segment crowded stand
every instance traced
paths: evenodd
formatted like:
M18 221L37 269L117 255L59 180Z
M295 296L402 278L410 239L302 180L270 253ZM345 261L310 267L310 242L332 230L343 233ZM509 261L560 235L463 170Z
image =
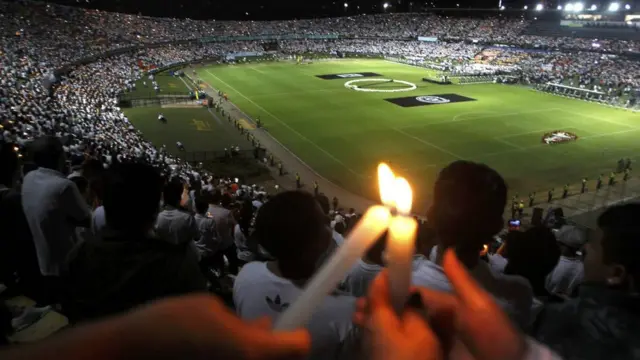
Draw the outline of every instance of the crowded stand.
M317 191L267 191L264 187L226 178L184 161L146 140L119 108L119 96L148 75L141 68L162 67L208 59L222 62L229 53L266 53L262 40L157 44L206 36L339 35L345 38L326 40L295 39L279 41L274 56L285 62L293 54L370 55L413 59L415 65L434 64L453 70L454 77L511 73L525 84L559 84L598 91L625 100L627 108L640 91L640 62L601 53L640 50L639 43L608 40L595 52L591 40L520 35L529 22L507 18L459 19L420 14L393 14L287 21L252 22L161 19L21 1L0 3L0 230L0 282L10 291L31 297L37 305L26 309L0 309L1 338L31 325L48 311L60 311L75 328L41 346L0 348L1 358L68 358L119 359L155 349L141 357L196 358L220 354L220 358L265 359L296 357L322 359L369 357L375 359L467 358L470 353L481 359L636 359L640 350L640 318L638 292L640 269L637 264L640 206L636 204L613 206L598 217L598 238L588 241L586 232L559 219L552 225L505 233L503 220L508 188L502 176L485 165L457 160L441 171L433 187L434 200L426 221L420 220L411 277L417 289L409 298L406 310L421 316L397 316L389 303L384 236L380 236L314 313L303 333L269 332L252 321L265 317L276 319L292 305L323 262L342 247L362 215ZM554 50L495 49L483 44L495 42L535 46ZM434 36L447 42L416 42L416 36ZM222 301L192 293L215 293ZM147 303L177 297L139 309ZM96 56L82 65L74 62ZM422 321L428 309L430 321Z

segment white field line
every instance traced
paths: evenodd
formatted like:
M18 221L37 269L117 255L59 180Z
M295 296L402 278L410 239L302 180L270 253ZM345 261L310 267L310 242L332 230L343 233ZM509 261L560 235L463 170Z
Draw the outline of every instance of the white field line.
M570 114L574 116L577 116L589 118L597 121L604 122L605 122L618 125L633 129L634 127L630 125L612 120L608 119L601 118L586 114L574 112L574 111L563 109L556 109L569 114Z
M300 133L291 127L283 121L262 107L222 80L209 71L205 70L211 76L245 99L259 109L277 121L285 127L305 141L312 145L317 149L326 155L337 163L341 165L350 172L358 176L362 175L352 169L334 156L321 147L316 144ZM309 169L313 169L312 168L299 158L291 151L283 145L278 141L276 140L280 145L288 151L302 163L306 165ZM247 114L240 109L233 103L230 104L235 108L249 118L250 118ZM313 170L312 171L317 174L318 173ZM213 88L209 83L208 85Z
M297 95L309 93L320 92L324 92L335 91L339 89L333 88L330 89L316 89L293 92L291 92L271 93L258 95L253 95L252 98L260 98L271 97L284 96Z
M390 128L393 130L408 137L426 145L427 145L440 151L450 155L458 159L463 159L463 157L456 154L439 146L418 137L412 135L400 129L396 128Z
M253 66L249 66L248 68L259 73L263 75L267 75L268 74L258 69Z
M542 109L527 111L508 113L485 115L476 117L464 118L461 119L456 116L450 120L438 122L431 123L422 125L424 127L439 125L454 123L459 122L475 120L489 118L495 118L522 115L559 110L554 108L548 109ZM408 126L406 127L402 127L401 129L413 128L416 126ZM459 115L464 115L463 113Z
M471 115L480 114L480 116L486 116L482 114L498 114L497 112L489 111L480 111L476 112L472 112L462 113L457 115L452 118L453 121L456 121L466 115Z
M523 149L523 147L515 144L506 140L502 138L493 138L493 140L497 141L514 148L519 149Z

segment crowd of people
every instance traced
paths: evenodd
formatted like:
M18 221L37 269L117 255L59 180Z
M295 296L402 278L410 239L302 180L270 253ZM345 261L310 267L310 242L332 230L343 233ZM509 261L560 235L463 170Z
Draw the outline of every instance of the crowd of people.
M538 227L497 237L504 227L507 186L501 176L485 165L458 161L443 169L434 186L434 201L426 222L420 222L412 271L413 292L406 306L419 317L396 316L388 308L384 236L377 240L315 312L305 331L280 336L250 322L265 317L276 319L292 304L319 267L343 244L360 217L354 209L344 209L337 199L296 190L269 194L263 188L224 178L192 166L144 139L118 107L118 95L134 88L144 69L210 58L223 59L229 53L264 52L261 41L234 41L161 45L143 49L142 45L204 36L311 35L337 34L349 39L279 41L281 54L348 53L411 57L442 64L473 62L484 47L476 42L496 41L572 49L577 52L501 50L481 59L489 66L517 66L524 81L532 83L567 82L573 85L633 91L640 87L640 67L637 62L593 51L576 39L550 39L520 34L528 22L504 18L458 19L419 14L390 14L326 19L262 22L231 22L159 19L58 6L27 1L0 2L0 227L0 281L11 291L28 295L39 303L29 314L43 313L55 306L78 328L43 345L0 353L1 358L37 357L56 349L48 358L85 356L89 346L99 350L108 336L110 351L93 351L93 357L123 358L137 353L144 357L222 354L221 358L275 358L293 354L315 359L368 357L374 359L409 359L472 356L483 358L633 359L640 352L639 269L634 258L638 248L640 205L615 206L600 215L598 237L588 242L583 230L557 222L557 229ZM27 311L0 312L2 335L23 326ZM61 75L55 70L80 59L130 47L128 51L74 66ZM112 346L126 337L154 339L153 352L144 340ZM601 47L618 51L639 44L610 42ZM141 305L172 296L186 296L136 311ZM226 301L226 308L216 299L188 294L212 292ZM436 36L448 42L418 42L416 36ZM108 330L114 327L126 332L115 337ZM242 321L227 312L233 308Z

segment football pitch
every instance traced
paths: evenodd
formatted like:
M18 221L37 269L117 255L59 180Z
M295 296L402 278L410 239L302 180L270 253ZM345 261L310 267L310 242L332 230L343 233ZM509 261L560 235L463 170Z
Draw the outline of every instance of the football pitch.
M267 131L321 175L348 190L372 198L377 198L375 177L377 164L382 161L389 163L396 172L408 178L416 195L416 205L427 200L434 180L441 168L452 161L464 159L485 163L498 170L506 179L512 193L546 192L550 188L560 189L565 183L576 184L584 177L595 178L601 173L607 174L615 168L617 159L631 157L634 161L640 147L640 115L587 102L542 93L520 86L495 84L441 85L422 81L429 70L381 60L334 60L302 65L285 62L203 67L197 70L199 78L216 89L221 89L249 118L260 118ZM578 137L575 141L557 144L546 144L542 139L555 131ZM396 90L411 87L397 80L417 85L415 90L400 92L375 92L381 90ZM349 80L357 80L358 89L344 86Z

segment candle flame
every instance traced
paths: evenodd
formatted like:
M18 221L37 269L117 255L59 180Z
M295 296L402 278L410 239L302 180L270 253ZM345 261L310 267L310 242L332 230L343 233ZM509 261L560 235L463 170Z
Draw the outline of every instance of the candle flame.
M411 213L412 201L412 190L410 185L406 179L401 177L396 177L390 167L386 163L381 163L378 167L378 178L380 195L382 203L386 206L396 208L401 213L405 215Z
M400 177L395 179L394 186L394 191L395 205L399 213L406 214L404 215L411 213L412 201L412 190L410 185L405 178Z
M389 206L395 206L394 202L395 198L394 189L395 176L393 172L388 165L384 163L380 163L378 167L378 181L381 200L384 205Z

